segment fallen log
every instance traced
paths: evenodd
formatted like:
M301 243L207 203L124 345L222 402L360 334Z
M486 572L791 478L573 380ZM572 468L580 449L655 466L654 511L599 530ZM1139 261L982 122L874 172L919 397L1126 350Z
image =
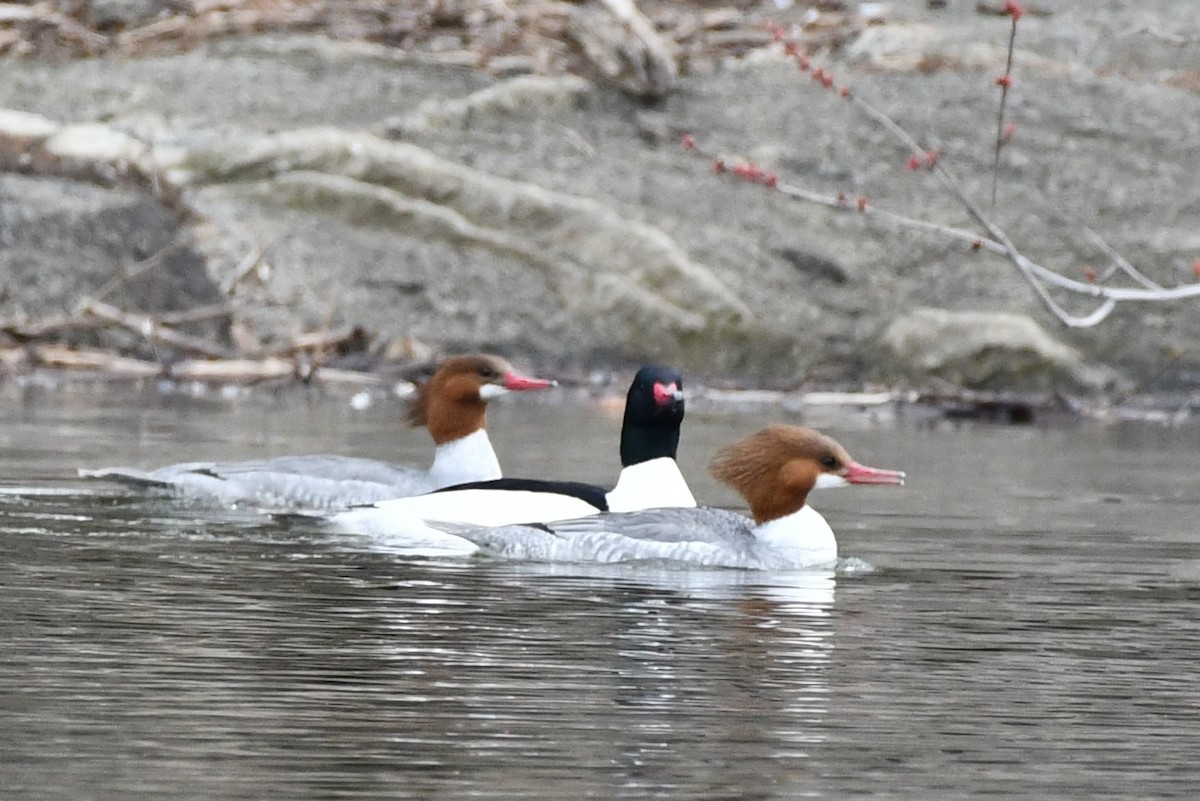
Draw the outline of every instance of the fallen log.
M204 360L196 359L179 362L170 367L167 374L171 379L219 383L250 383L296 377L297 367L293 361L277 358L255 359Z
M110 352L94 349L80 349L57 345L38 345L23 349L28 365L94 372L101 372L122 377L154 377L162 374L164 368L158 363L117 355Z

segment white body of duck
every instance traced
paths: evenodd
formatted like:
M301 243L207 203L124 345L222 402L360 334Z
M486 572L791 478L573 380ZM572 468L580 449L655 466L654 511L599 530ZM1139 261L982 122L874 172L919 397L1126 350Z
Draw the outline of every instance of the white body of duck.
M414 425L425 425L436 442L432 467L423 469L371 459L338 455L287 456L240 462L187 462L145 471L133 468L117 467L78 471L82 477L106 479L139 486L163 489L180 496L212 501L229 506L243 505L276 510L328 510L423 493L464 482L497 479L503 474L486 430L486 404L491 399L510 392L550 387L555 382L521 376L503 358L487 355L463 355L447 358L428 381L419 387L408 407L408 419Z
M856 484L901 484L905 478L902 472L865 467L853 461L839 443L815 431L793 426L774 426L720 450L710 467L715 477L739 490L750 506L751 517L725 510L705 507L690 509L653 509L624 513L607 513L564 521L485 528L437 522L433 526L469 540L485 553L503 557L549 561L612 562L663 560L700 566L752 569L828 568L834 566L838 558L836 537L823 517L806 504L811 489Z
M484 526L551 521L581 517L605 511L623 512L652 507L695 507L695 500L675 460L685 406L681 376L670 368L644 367L637 373L628 392L621 434L620 453L623 466L615 487L607 492L601 487L582 483L512 478L471 483L420 496L385 501L336 513L328 518L330 526L336 530L386 539L398 547L412 546L424 550L441 548L452 553L474 552L476 545L427 524L427 520L449 521Z

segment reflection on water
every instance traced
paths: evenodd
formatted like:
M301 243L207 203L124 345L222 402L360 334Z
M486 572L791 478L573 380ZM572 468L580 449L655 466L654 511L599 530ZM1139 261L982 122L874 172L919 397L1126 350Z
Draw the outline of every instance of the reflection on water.
M847 490L814 496L838 533L849 565L836 575L522 563L481 559L404 559L361 539L276 526L248 513L198 509L75 480L74 467L123 462L148 466L190 456L228 457L336 449L421 462L429 453L425 440L393 425L396 409L382 406L355 415L336 402L267 404L62 395L10 403L0 414L6 469L0 482L0 628L5 656L0 662L0 775L6 799L613 798L960 798L981 795L1036 799L1190 797L1199 789L1200 709L1193 697L1200 652L1194 482L1200 463L1196 432L1129 427L932 429L848 419L830 430L864 460L908 469L907 488ZM542 401L532 416L527 403L499 405L492 416L493 439L510 474L550 472L599 482L616 475L616 417ZM702 465L715 446L761 426L768 419L694 414L686 424L681 462L699 498L730 504L734 499L703 476ZM571 431L572 453L528 448L548 431Z

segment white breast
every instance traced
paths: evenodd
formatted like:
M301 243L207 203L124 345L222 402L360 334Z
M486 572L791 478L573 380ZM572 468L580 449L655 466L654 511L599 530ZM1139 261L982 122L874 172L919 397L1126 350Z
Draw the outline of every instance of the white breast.
M675 460L669 457L662 457L623 468L616 485L607 495L609 510L613 512L622 512L663 507L696 507L696 502Z

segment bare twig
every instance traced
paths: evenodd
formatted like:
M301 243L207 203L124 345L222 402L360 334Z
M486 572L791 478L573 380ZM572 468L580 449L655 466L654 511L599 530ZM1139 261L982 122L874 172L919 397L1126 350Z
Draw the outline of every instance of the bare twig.
M1012 82L1012 70L1014 50L1018 21L1022 14L1021 7L1014 2L1008 2L1005 7L1011 19L1011 24L1005 71L996 81L1001 88L1001 96L998 110L991 193L991 208L994 213L996 204L1000 156L1005 139L1004 130L1005 111L1008 97Z
M1105 280L1118 270L1124 273L1132 280L1150 290L1161 290L1165 288L1151 279L1138 270L1102 237L1096 231L1074 219L1071 223L1083 230L1090 240L1110 258L1112 266L1108 272L1102 276L1100 280Z
M1131 34L1146 35L1151 37L1174 45L1183 46L1195 44L1200 44L1200 35L1185 35L1167 32L1147 26L1130 32Z
M320 353L363 337L363 329L356 327L346 327L334 330L325 329L296 336L288 343L267 349L266 354L270 356L294 355L298 353L309 352Z
M68 331L104 328L109 323L99 320L82 318L77 315L59 315L41 320L31 320L27 319L0 321L0 331L19 342L28 342L51 338Z
M185 325L190 323L203 322L215 319L232 317L236 311L234 306L229 303L216 303L175 312L164 312L155 316L164 325L172 326Z
M140 275L161 265L164 259L185 247L187 243L187 237L181 233L173 238L170 242L151 255L134 264L128 269L118 270L108 281L95 291L93 297L98 300L104 298L117 289Z
M252 277L260 284L264 282L269 275L269 266L264 260L265 251L260 245L255 244L237 266L232 276L221 288L225 295L232 295L242 283Z

